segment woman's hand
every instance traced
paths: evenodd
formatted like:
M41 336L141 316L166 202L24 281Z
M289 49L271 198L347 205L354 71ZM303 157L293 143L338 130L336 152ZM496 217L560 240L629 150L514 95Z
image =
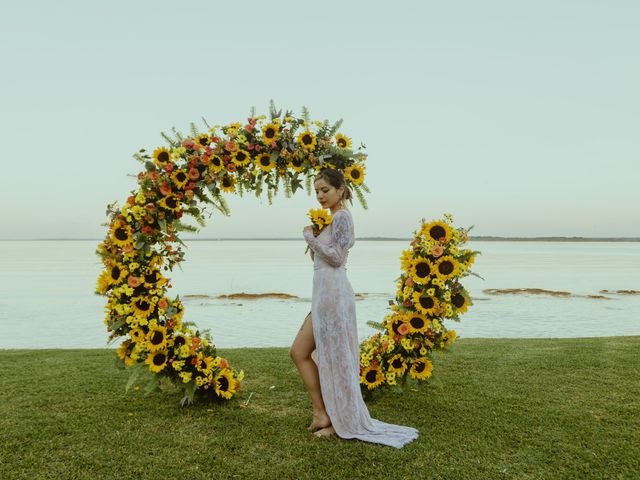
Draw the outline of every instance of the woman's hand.
M308 231L314 235L314 237L317 237L318 234L313 227L314 226L305 226L303 230L303 234Z

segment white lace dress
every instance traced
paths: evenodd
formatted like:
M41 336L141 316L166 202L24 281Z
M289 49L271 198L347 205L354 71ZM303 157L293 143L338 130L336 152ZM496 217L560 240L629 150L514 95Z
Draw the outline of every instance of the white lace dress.
M348 251L355 243L353 220L350 211L341 208L333 216L332 222L315 238L311 232L306 231L303 236L313 252L314 264L312 303L312 322L322 396L327 413L338 436L347 439L358 439L400 448L418 437L418 431L411 427L389 424L371 418L361 393L359 379L359 349L354 292L346 274L346 263Z

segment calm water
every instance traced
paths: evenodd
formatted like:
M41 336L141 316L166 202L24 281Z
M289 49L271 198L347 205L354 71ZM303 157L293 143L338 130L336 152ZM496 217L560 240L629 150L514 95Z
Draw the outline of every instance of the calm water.
M640 243L494 242L472 242L470 247L482 251L473 269L486 280L468 276L463 282L476 302L458 324L450 321L449 328L455 328L461 337L566 337L640 335L640 295L608 295L609 299L593 299L585 296L604 290L640 290ZM207 295L212 298L185 299L186 311L185 318L211 330L215 343L220 347L263 346L288 346L310 308L312 265L309 257L303 255L306 244L302 241L190 241L181 270L167 272L173 284L170 295ZM103 267L94 252L99 241L2 241L0 245L0 348L92 348L105 346L107 335L103 322L106 298L93 293L97 278ZM350 253L347 273L355 291L368 294L357 305L360 338L364 338L374 331L366 325L367 320L382 320L395 293L395 280L399 275L399 257L408 241L359 241ZM566 291L576 295L568 298L527 295L487 295L483 289L536 288ZM298 300L216 300L216 295L241 292L252 293L280 292L299 296Z

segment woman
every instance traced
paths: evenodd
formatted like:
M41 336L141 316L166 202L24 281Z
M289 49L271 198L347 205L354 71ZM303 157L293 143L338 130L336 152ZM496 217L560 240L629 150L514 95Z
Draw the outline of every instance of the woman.
M332 223L315 236L311 226L304 227L303 236L310 247L314 266L312 308L293 343L290 352L312 401L313 420L309 428L318 437L330 436L335 433L342 438L349 439L355 438L399 448L418 437L418 431L414 428L384 423L371 418L361 395L359 380L359 345L357 331L354 291L346 275L346 262L348 251L354 244L354 228L351 214L345 207L345 203L351 196L341 172L333 169L324 169L315 177L314 185L317 199L323 208L331 209ZM311 356L314 349L317 357L317 366Z

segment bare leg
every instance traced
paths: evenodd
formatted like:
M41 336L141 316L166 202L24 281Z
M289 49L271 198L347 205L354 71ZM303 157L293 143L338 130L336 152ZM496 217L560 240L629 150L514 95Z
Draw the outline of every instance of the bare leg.
M312 404L313 414L313 421L309 428L312 430L331 426L331 422L326 412L321 393L319 377L317 367L311 356L312 353L315 349L311 313L306 318L290 349L290 355L294 362L301 376L306 389L310 396Z

